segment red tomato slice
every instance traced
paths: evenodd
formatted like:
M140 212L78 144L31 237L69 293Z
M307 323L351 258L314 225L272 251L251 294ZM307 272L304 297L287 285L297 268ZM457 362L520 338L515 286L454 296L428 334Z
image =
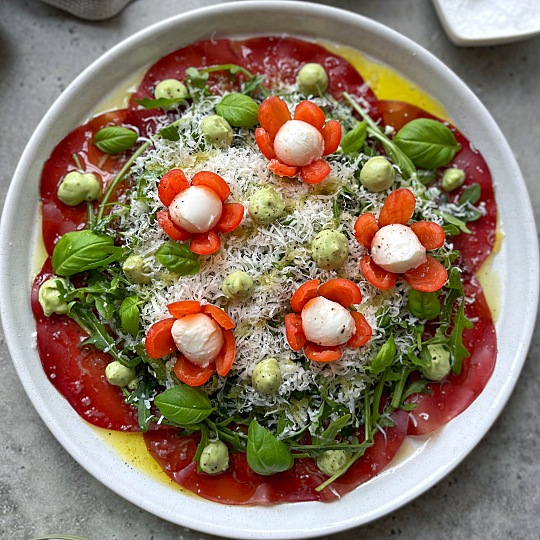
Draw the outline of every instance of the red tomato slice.
M445 237L445 233L441 226L433 222L421 221L410 224L410 227L416 235L423 246L426 250L438 249L444 245Z
M358 217L354 225L354 232L356 240L362 245L368 249L371 248L372 241L379 228L375 216L371 213L367 212Z
M298 167L294 166L290 166L283 163L276 159L271 159L269 165L269 169L275 174L282 177L295 177L298 173Z
M351 314L355 321L355 334L347 341L346 345L353 347L360 347L364 345L371 339L372 335L372 329L362 313L352 311Z
M375 287L381 290L388 290L395 286L397 279L397 275L383 269L375 263L369 255L366 255L360 258L360 266L366 280Z
M203 313L207 314L215 320L223 329L228 330L235 328L235 324L226 312L220 308L216 306L209 304L205 304L202 308Z
M167 235L170 239L177 241L182 241L190 239L193 235L189 232L180 227L173 222L171 218L168 210L164 210L156 212L156 218L159 224L162 229Z
M215 229L220 232L232 232L240 225L243 219L245 210L244 206L239 203L225 203L223 206L221 218L216 225Z
M424 292L434 292L439 290L446 283L448 276L446 269L439 261L428 255L425 263L414 269L408 271L403 274L404 279L406 280L413 289Z
M172 169L163 175L158 184L158 197L163 204L168 207L176 196L190 186L185 175L181 169Z
M179 319L187 315L200 313L202 309L200 302L195 300L182 300L166 305L169 312L175 319Z
M300 167L300 175L303 182L314 185L322 182L327 178L331 171L329 164L323 159L320 159L308 165Z
M379 214L378 223L379 228L392 224L399 224L406 225L412 216L416 205L416 200L412 192L406 188L399 188L398 190L392 191L386 200Z
M193 234L192 240L190 245L190 249L193 253L201 255L208 255L214 253L220 249L221 243L220 239L214 230L207 231L209 232L198 234Z
M190 386L200 386L204 384L208 381L215 371L215 366L214 362L203 368L189 361L179 352L174 368L174 372L180 381Z
M298 351L303 348L307 341L302 328L302 322L301 315L297 313L294 313L285 315L285 324L286 338L290 346L293 351Z
M336 302L347 308L354 304L360 304L362 300L361 292L358 286L353 282L347 279L341 278L334 278L321 285L318 290L319 295Z
M319 279L313 279L303 284L296 290L291 299L291 306L294 312L300 313L309 300L314 298L318 295Z
M271 137L263 128L259 127L255 131L256 144L257 144L261 152L268 160L272 160L276 158L276 155L273 147L273 143Z
M320 131L323 127L326 121L326 116L323 110L319 106L312 102L307 100L303 100L296 106L293 119L303 121L311 125Z
M324 141L324 151L323 155L326 156L331 154L335 152L338 148L340 144L342 136L342 131L341 124L336 120L329 120L322 129L322 133Z
M222 201L226 200L230 193L230 188L226 181L222 177L215 173L208 171L200 171L193 176L192 181L192 185L201 185L209 188L219 195Z
M287 105L283 100L276 96L270 96L263 101L259 107L258 114L258 119L261 126L267 133L272 141L280 129L287 121L291 120L291 115Z
M312 361L320 363L326 363L336 361L340 359L342 355L342 351L341 347L337 346L322 346L308 341L304 347L304 353L307 358Z
M234 335L232 330L223 329L224 345L215 360L216 370L219 375L223 377L227 375L231 368L236 356L236 344Z
M176 345L171 333L172 327L176 319L174 318L167 318L153 324L148 331L145 340L145 347L148 354L151 358L156 359L161 358L176 351L177 349Z

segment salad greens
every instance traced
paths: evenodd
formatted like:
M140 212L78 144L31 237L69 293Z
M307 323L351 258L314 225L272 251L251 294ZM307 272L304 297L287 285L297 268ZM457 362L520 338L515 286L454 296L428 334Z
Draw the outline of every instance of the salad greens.
M109 354L124 366L137 368L137 380L123 389L127 402L137 408L141 430L146 431L153 421L175 426L183 433L201 433L196 460L209 440L220 439L235 451L246 452L248 464L257 474L268 475L289 469L296 458L317 457L327 450L346 450L347 462L318 489L322 489L345 472L374 442L374 434L394 424L390 415L397 409L414 410L413 394L428 391L428 381L421 370L431 363L429 345L440 345L450 351L452 372L459 375L463 360L470 355L463 343L463 331L473 326L464 313L465 297L460 272L453 264L458 255L448 244L433 254L448 269L449 279L438 293L419 292L400 282L393 293L376 291L356 273L369 306L364 310L374 329L373 339L358 353L351 351L344 366L314 366L301 354L287 350L279 358L288 385L282 397L261 398L250 386L249 342L261 334L277 344L283 343L283 320L291 305L260 296L261 308L266 310L257 323L237 319L236 336L240 364L225 380L215 376L202 389L180 384L170 366L171 358L151 359L145 351L144 339L155 310L168 303L167 292L180 280L188 291L191 279L218 294L222 269L215 267L235 264L219 258L201 259L184 244L159 237L142 241L124 229L130 218L148 238L158 230L155 217L157 181L170 166L166 158L147 157L186 148L200 159L216 156L197 131L196 120L206 113L218 113L237 129L232 151L242 156L255 148L253 128L257 123L258 105L269 91L261 86L263 78L233 64L202 69L188 68L184 82L190 91L187 100L145 99L138 102L147 109L182 104L178 120L161 128L151 141L137 142L135 131L121 127L104 128L95 135L94 144L110 155L129 151L124 167L110 183L99 205L89 204L88 228L63 235L53 251L52 264L54 274L75 279L60 287L71 316L89 336L80 346L92 346ZM336 172L325 188L290 187L285 213L272 228L274 239L285 229L290 235L303 226L297 205L313 206L312 215L329 215L317 227L342 228L364 211L378 212L386 196L367 193L358 182L358 170L370 156L386 154L399 174L395 184L411 189L419 202L413 220L438 220L448 235L468 234L467 222L481 217L479 185L468 186L457 201L435 186L442 174L438 169L451 161L459 147L450 129L439 121L422 119L410 121L394 135L375 122L351 95L344 93L341 103L326 95L317 102L346 128L339 152L328 158ZM308 251L303 239L296 245L263 245L249 239L256 226L249 224L230 239L231 250L256 251L253 267L259 287L300 286L314 266L301 255ZM209 75L217 70L242 79L242 93L230 93L221 98L212 96L208 87ZM122 263L135 253L150 262L150 283L134 283L122 270ZM235 192L247 198L257 186L241 178ZM292 106L302 98L296 90L282 89L282 97ZM112 200L117 187L125 181L132 187L120 201ZM270 265L257 267L257 259L276 255Z

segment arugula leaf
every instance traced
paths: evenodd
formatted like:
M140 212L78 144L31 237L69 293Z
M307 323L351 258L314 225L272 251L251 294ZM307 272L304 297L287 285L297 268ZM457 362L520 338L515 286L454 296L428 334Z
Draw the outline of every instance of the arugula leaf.
M185 98L165 98L151 99L146 97L142 99L135 99L136 102L146 109L152 109L159 108L168 109L180 105L187 105L187 102Z
M481 187L477 182L466 187L463 191L458 201L460 205L468 203L472 205L476 204L479 200L481 196Z
M52 257L52 269L55 274L66 277L89 270L109 265L111 263L119 260L123 254L123 249L114 245L114 239L106 235L99 235L89 230L82 230L80 231L74 231L64 234L55 246Z
M208 73L206 73L202 70L200 71L193 67L189 67L184 71L187 77L187 81L194 87L199 89L203 89L206 85L208 78Z
M248 464L252 470L259 474L266 476L290 469L293 465L294 459L286 444L275 437L255 420L252 420L248 428L248 434L247 449L246 453Z
M416 167L433 170L449 163L461 148L457 142L453 133L447 126L440 122L432 119L423 118L419 118L410 121L399 130L394 139L394 143L407 155Z
M161 264L171 271L181 276L188 275L193 275L198 273L200 269L200 264L197 256L190 251L188 246L169 241L165 243L156 251L155 256Z
M168 389L155 397L154 402L164 417L169 420L181 426L190 426L194 424L198 424L209 416L213 409L208 396L200 389L183 384L181 384Z
M155 380L149 380L142 379L135 390L129 394L125 400L127 404L136 405L138 413L138 423L140 428L143 433L147 431L151 421L154 417L151 411L151 409L146 406L147 401L153 397L157 384Z
M252 98L244 94L236 93L232 93L224 96L220 102L216 106L216 113L226 119L229 124L234 127L239 127L250 128L254 126L258 123L258 105Z
M337 436L344 427L348 425L351 419L351 414L347 414L331 422L322 434L316 440L318 445L324 446L334 442Z
M464 329L470 329L473 327L473 323L465 316L464 309L465 305L463 300L453 319L453 327L449 337L449 343L451 355L453 359L452 366L452 372L457 375L461 372L462 361L471 355L463 343L463 333Z
M93 143L102 151L108 154L115 154L122 153L130 149L136 142L138 137L136 132L131 129L119 126L109 126L99 130L94 136Z

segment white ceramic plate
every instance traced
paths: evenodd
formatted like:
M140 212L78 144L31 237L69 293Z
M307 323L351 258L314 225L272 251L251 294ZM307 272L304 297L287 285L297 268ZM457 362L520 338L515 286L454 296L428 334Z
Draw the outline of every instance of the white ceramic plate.
M304 2L255 2L231 3L178 16L144 30L112 49L85 71L65 91L40 123L21 159L8 193L0 233L0 260L7 261L1 272L1 312L8 344L16 368L27 393L46 424L69 453L103 484L141 507L171 522L220 536L242 538L301 538L333 533L369 522L411 501L446 475L466 456L488 430L504 406L519 375L531 337L536 312L539 282L536 231L526 188L510 148L488 112L461 80L429 53L411 41L384 26L348 12ZM41 168L57 141L85 119L107 92L111 92L130 76L175 48L212 35L223 36L269 34L288 33L309 39L322 38L356 48L378 60L396 68L442 102L458 127L475 143L488 162L495 179L502 225L506 238L493 266L500 287L499 354L496 368L485 390L464 413L447 425L429 441L409 439L408 452L384 472L337 502L284 504L272 507L230 507L194 498L155 481L126 463L82 420L46 379L30 337L35 329L29 303L33 257L39 225L38 210L38 184ZM509 274L512 278L512 290L507 286Z
M446 32L453 43L460 46L482 46L495 45L512 42L524 39L540 34L540 2L535 0L466 0L433 0L437 13Z

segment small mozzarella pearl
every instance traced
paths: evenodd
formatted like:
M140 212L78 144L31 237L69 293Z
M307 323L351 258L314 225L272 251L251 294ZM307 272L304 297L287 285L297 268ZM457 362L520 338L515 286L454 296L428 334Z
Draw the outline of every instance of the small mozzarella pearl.
M324 147L324 142L321 133L313 126L303 121L295 120L290 120L285 123L278 132L274 140L274 149L276 156L281 162L291 166L305 166L317 160L323 155Z
M355 331L355 323L354 319L348 310L336 302L327 299L323 297L316 297L308 302L301 312L302 324L302 328L305 335L308 340L320 345L327 346L339 345L345 343L351 338Z
M204 186L190 186L175 197L169 207L169 213L172 221L180 227L189 232L194 233L201 233L206 232L213 228L218 222L222 214L222 210L223 206L220 197L212 190Z
M221 328L212 318L205 314L199 313L186 316L174 322L171 332L172 336L178 349L189 361L202 367L205 367L214 360L222 348L224 341L223 334Z
M381 228L374 236L371 247L371 255L374 262L383 269L395 273L402 273L415 268L426 262L426 251L415 234L410 227L399 224L392 224Z

